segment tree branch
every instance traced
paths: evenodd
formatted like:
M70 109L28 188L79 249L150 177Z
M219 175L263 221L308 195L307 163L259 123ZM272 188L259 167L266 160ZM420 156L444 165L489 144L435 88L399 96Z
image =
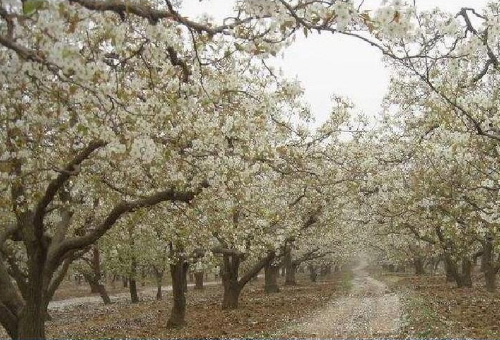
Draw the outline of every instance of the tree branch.
M101 237L124 215L139 209L153 206L164 201L181 202L188 203L201 193L203 188L209 185L204 183L195 191L179 192L173 189L169 189L135 201L129 202L124 201L118 204L114 207L103 221L87 234L83 236L64 240L48 254L49 269L54 270L57 266L58 261L69 251L81 249L96 242Z
M85 160L96 150L106 145L107 143L101 140L97 140L92 142L85 148L72 160L65 166L63 170L46 188L44 196L41 198L36 207L33 219L33 223L36 235L38 239L41 239L43 232L43 219L46 213L46 208L52 201L57 192L70 177L77 171L77 167Z
M244 276L242 276L238 282L240 286L241 287L242 287L247 284L250 280L258 274L260 270L266 266L266 264L267 264L275 258L275 254L273 251L269 251L266 256L262 258L251 268L246 272Z
M103 12L110 11L117 14L124 20L127 14L132 14L146 19L152 24L156 24L159 20L164 19L175 21L200 33L204 32L213 35L220 33L225 33L229 30L239 25L249 22L255 18L247 18L239 20L235 20L233 23L216 26L205 25L188 19L182 16L176 11L164 10L158 10L144 5L139 2L126 1L120 0L68 0L72 3L76 3L90 10Z

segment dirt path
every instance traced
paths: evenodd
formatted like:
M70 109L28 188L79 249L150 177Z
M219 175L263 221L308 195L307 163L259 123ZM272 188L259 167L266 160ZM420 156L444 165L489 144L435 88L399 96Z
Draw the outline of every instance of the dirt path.
M325 308L318 311L293 328L293 331L309 337L328 338L360 338L383 337L398 337L401 324L401 313L402 309L400 300L398 296L388 291L386 285L370 276L366 270L366 264L363 260L353 271L354 277L352 281L352 288L349 295L333 301Z

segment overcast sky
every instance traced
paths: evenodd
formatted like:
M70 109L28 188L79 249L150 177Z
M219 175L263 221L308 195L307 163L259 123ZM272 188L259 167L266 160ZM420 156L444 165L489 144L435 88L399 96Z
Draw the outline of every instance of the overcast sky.
M389 76L381 60L381 53L361 41L345 36L322 33L310 35L307 39L301 37L286 51L285 59L277 61L288 77L297 77L305 89L306 99L309 103L318 124L325 120L329 112L331 95L335 94L349 97L359 109L371 116L380 112L380 105L387 88ZM206 12L219 19L231 11L234 0L183 0L183 15L194 16ZM426 10L436 7L449 11L456 12L462 7L483 8L488 0L417 0L417 9ZM365 0L364 8L373 8L380 4L382 0Z

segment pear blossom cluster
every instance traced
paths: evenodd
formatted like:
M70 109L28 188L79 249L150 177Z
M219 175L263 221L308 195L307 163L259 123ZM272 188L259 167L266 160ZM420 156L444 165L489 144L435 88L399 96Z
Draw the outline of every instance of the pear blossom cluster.
M206 269L221 267L224 286L223 308L236 308L239 294L247 282L262 269L271 274L282 263L292 273L306 263L313 277L318 267L341 266L359 253L360 244L373 249L382 265L414 264L419 273L423 262L443 263L460 287L471 285L471 267L478 256L484 256L486 286L492 291L499 268L500 178L498 169L500 24L498 3L492 2L481 12L470 7L453 14L437 10L422 12L402 0L386 1L372 13L352 1L242 0L236 3L234 15L218 23L207 14L193 21L181 15L179 2L130 1L125 3L80 0L68 1L0 1L0 226L1 272L26 270L25 274L13 278L0 276L0 285L13 294L0 294L0 305L9 306L20 327L1 321L12 337L43 338L45 309L71 261L78 261L74 268L100 282L99 260L106 271L135 280L143 268L154 269L159 285L168 264L172 275L187 264ZM307 127L311 116L299 82L287 79L266 60L285 52L297 35L323 32L344 34L363 41L382 51L393 75L382 119L372 128L346 98L333 97L330 119L314 131ZM26 316L17 308L34 302L15 293L25 287L22 276L44 303L27 308L35 314ZM36 327L22 329L27 317L36 321ZM26 264L37 256L36 266Z

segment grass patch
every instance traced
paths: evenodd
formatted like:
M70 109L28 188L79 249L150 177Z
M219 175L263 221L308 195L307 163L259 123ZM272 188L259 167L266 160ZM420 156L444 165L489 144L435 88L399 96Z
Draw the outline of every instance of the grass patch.
M352 280L353 276L352 271L348 270L346 270L341 273L341 276L339 284L339 285L342 290L346 292L351 290L352 286Z
M431 306L428 305L427 301L423 298L408 291L403 298L403 303L405 311L405 324L402 331L402 335L405 337L416 338L441 338L446 336L448 327L441 319Z

